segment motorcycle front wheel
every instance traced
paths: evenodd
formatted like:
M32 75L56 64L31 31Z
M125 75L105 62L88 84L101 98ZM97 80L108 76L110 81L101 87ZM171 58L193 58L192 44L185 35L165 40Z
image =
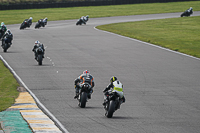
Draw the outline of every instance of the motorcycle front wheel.
M35 29L38 28L39 30L40 26L38 22L37 24L36 22Z

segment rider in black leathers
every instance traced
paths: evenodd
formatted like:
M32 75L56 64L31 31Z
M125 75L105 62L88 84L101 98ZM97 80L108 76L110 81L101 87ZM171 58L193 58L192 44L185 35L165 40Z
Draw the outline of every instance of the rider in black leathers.
M0 39L1 39L7 30L7 28L5 24L3 23L5 22L1 22L0 29Z
M36 42L35 40L35 44L32 50L35 54L35 59L37 59L37 51L36 51L38 47L41 47L43 50L43 55L42 55L44 59L44 54L45 48L44 50L44 45L37 40Z
M32 22L33 18L31 16L29 19L25 19L23 22L27 21L25 22L27 22L27 27L29 27L29 29L32 24Z
M13 35L9 29L5 32L5 33L2 38L2 47L4 43L8 43L7 44L9 43L12 44L12 42L11 42L13 39Z

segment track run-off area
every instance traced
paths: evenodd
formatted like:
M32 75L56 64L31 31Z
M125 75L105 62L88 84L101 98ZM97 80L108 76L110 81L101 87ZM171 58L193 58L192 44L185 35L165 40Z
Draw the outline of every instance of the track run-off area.
M200 60L196 58L133 39L102 31L95 28L96 26L106 24L133 21L140 21L154 19L160 19L180 17L180 13L169 13L165 14L140 15L98 18L90 18L86 25L78 26L75 25L77 20L49 21L45 28L38 29L34 29L35 23L29 28L23 30L19 30L20 24L8 25L6 27L12 31L14 38L13 43L6 53L0 50L0 54L16 73L32 94L37 98L38 106L57 123L57 125L63 132L78 133L174 133L199 133L200 129L200 70ZM111 76L115 76L124 84L124 92L126 99L126 103L122 104L120 109L115 112L112 118L109 119L104 116L105 111L102 105L103 101L103 91L108 84ZM78 77L84 70L89 70L94 78L95 85L92 97L87 103L85 108L78 107L78 102L74 97L75 93L74 86L74 79ZM34 54L32 49L36 40L44 44L46 51L42 66L38 65L34 58ZM200 12L194 12L194 16L200 14Z

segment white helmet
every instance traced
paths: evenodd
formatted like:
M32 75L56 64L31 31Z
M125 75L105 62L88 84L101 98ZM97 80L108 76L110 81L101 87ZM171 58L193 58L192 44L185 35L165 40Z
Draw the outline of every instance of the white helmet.
M10 29L7 29L7 33L10 34L11 34L11 33Z
M28 19L32 20L34 18L31 17Z
M41 43L37 40L36 42L35 40L35 45L36 45Z

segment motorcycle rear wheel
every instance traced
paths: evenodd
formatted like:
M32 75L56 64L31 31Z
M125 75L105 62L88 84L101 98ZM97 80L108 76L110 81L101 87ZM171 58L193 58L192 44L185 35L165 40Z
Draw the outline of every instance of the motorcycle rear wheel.
M38 55L38 65L42 65L42 55Z
M79 104L81 108L85 108L87 100L87 93L86 92L82 92L81 95L80 99L80 103Z
M112 117L115 110L115 103L112 99L109 103L109 106L107 110L105 115L106 115L107 118L111 118Z
M7 52L8 46L7 44L4 44L4 48L3 46L4 52Z

